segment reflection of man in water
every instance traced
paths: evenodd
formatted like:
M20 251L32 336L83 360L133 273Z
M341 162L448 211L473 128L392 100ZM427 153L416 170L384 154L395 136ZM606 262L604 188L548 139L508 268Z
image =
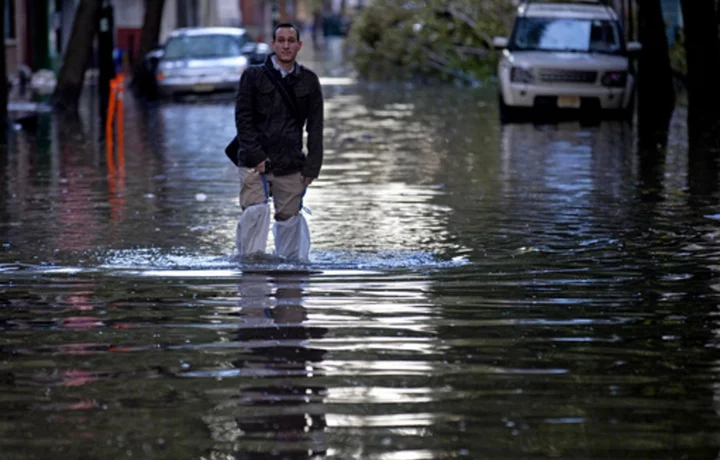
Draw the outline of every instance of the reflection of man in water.
M231 363L238 369L257 381L258 385L244 386L240 391L241 402L234 420L243 434L237 440L241 447L234 454L235 459L265 459L270 458L307 459L324 457L326 449L324 437L326 422L322 404L326 391L324 387L313 385L315 363L321 362L326 350L308 347L308 340L322 338L328 329L307 326L307 309L302 305L303 278L295 275L244 275L240 286L239 313L245 321L243 327L239 328L236 337L239 342L245 344L248 351Z

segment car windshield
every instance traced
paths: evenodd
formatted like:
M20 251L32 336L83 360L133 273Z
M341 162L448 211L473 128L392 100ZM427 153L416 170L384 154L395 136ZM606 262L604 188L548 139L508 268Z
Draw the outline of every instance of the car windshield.
M515 28L510 46L514 50L528 50L553 51L618 53L622 50L619 31L615 22L607 20L562 18L549 18L529 17L518 19Z
M224 35L188 35L173 38L168 41L165 47L164 59L206 58L225 57L233 57L241 55L241 41L234 36Z

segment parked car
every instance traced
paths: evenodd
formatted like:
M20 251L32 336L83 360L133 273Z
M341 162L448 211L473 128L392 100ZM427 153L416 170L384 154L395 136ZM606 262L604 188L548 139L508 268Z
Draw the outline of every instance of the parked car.
M264 43L258 43L244 28L218 27L179 28L170 34L165 44L153 50L144 57L144 69L160 96L173 96L235 90L241 74L248 65L262 63L270 52L270 47Z
M602 1L590 2L576 0L571 3L537 3L526 1L519 6L510 38L494 37L493 46L503 51L498 67L500 117L502 121L510 121L523 110L533 108L565 111L583 109L613 111L627 118L632 117L634 106L635 79L630 67L630 56L641 49L640 43L634 42L625 43L622 27L614 10Z

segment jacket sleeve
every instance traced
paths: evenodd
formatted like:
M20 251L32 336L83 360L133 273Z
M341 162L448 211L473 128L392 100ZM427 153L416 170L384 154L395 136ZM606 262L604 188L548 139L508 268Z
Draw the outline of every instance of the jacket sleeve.
M256 77L250 72L246 70L241 76L236 97L235 112L235 120L237 132L237 136L243 153L244 162L246 166L254 167L263 161L267 159L267 155L264 151L260 142L261 134L255 126L253 122L254 109L253 96L253 81Z
M308 107L308 115L306 129L308 135L307 140L308 153L302 175L306 177L317 178L321 168L323 160L323 140L324 118L324 102L320 83L316 76L315 89L309 94Z

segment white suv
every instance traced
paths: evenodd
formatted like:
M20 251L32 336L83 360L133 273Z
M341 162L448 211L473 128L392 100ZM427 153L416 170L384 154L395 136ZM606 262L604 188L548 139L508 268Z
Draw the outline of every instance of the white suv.
M632 117L635 80L630 70L628 54L640 51L640 44L636 42L625 43L621 25L615 12L602 2L584 2L577 0L573 3L534 3L527 1L520 5L510 39L494 37L493 46L503 50L498 67L500 116L502 121L510 121L522 108L555 109L599 109L616 111L626 118Z

